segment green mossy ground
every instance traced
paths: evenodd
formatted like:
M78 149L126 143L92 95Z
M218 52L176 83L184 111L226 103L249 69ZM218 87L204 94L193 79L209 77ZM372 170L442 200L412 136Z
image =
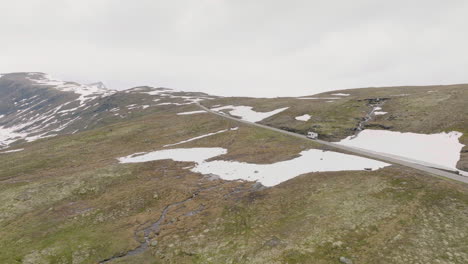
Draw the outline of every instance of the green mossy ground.
M175 112L196 110L191 106L178 109L163 108L73 135L56 137L17 145L25 151L0 155L0 263L93 263L122 254L137 247L143 240L142 230L158 220L165 206L193 197L193 199L171 208L161 226L160 233L150 235L157 243L141 254L116 259L109 263L339 263L339 257L347 257L357 263L468 263L468 187L463 184L423 174L405 167L393 166L375 171L349 171L304 174L272 188L262 189L250 182L213 180L185 169L191 163L166 160L135 164L119 164L116 158L138 152L162 149L164 145L239 125L209 114L177 116ZM256 128L241 125L238 131L230 131L176 147L222 147L228 149L228 154L216 158L259 163L270 163L293 158L304 149L321 148L314 143ZM322 120L322 128L330 133L330 138L344 136L355 121L355 115L368 107L357 100L362 93L338 103L328 119L321 115L312 120ZM424 121L407 131L419 128L421 132L446 124L446 128L468 133L459 116L448 117L441 114L431 126L423 127ZM415 119L414 113L424 110L406 107L408 114L399 114L401 119L374 121L391 124L396 128ZM417 97L403 100L396 105L386 102L382 111L406 113L398 105L415 105ZM277 105L266 104L261 110L271 110L292 99L278 99ZM297 107L291 116L303 114ZM271 124L277 122L275 117L264 122ZM428 103L427 109L439 106L434 103ZM455 98L463 96L454 89ZM255 99L259 103L269 99Z

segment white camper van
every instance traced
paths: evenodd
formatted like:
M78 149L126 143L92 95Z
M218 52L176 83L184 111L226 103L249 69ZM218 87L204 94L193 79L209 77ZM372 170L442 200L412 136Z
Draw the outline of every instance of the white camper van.
M313 139L317 139L318 137L318 133L310 131L307 133L307 138Z

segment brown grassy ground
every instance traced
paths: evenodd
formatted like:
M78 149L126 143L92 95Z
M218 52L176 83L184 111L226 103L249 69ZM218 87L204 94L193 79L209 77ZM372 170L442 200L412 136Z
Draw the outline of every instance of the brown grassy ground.
M388 114L374 117L372 121L365 126L370 129L388 129L393 131L423 133L434 133L454 131L463 132L460 142L466 146L462 151L458 168L468 170L468 103L468 84L461 85L406 87L367 88L359 89L353 89L329 92L308 97L323 98L339 98L334 100L325 99L315 100L302 100L295 98L222 98L205 102L206 106L221 105L242 105L253 106L255 111L268 111L289 106L287 110L264 120L260 123L304 134L311 130L319 133L320 138L331 141L338 141L355 133L354 129L372 108L367 99L382 98L386 99L381 111L388 112ZM295 120L295 116L299 116L310 113L311 119L306 122ZM334 93L343 93L350 94L350 96L333 96Z
M46 139L23 145L25 151L0 156L0 181L0 263L92 263L125 253L143 243L143 230L159 219L164 207L189 198L193 199L169 209L158 234L150 234L153 245L143 253L116 259L110 263L337 263L339 257L344 256L358 263L463 263L468 261L468 228L466 224L468 212L468 189L464 185L434 178L397 166L373 172L342 172L312 173L300 176L272 188L260 190L255 183L217 180L182 169L190 164L168 160L134 164L118 164L116 158L137 152L161 149L163 145L239 125L208 114L177 116L173 112L193 110L191 105L177 110L157 112L134 119L73 135ZM260 129L241 126L239 130L223 133L176 147L224 147L230 151L221 158L248 162L269 163L292 158L304 149L317 148L315 144Z

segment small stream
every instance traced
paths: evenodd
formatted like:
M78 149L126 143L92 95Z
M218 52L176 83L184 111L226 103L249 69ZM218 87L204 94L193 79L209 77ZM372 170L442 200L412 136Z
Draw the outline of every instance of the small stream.
M368 102L368 106L372 108L371 109L361 120L358 124L355 130L355 134L351 137L353 138L357 137L360 132L365 129L366 124L371 121L375 116L374 112L381 108L385 103L388 98L377 98L375 99L366 99Z
M158 220L149 226L143 229L137 229L134 234L135 240L139 241L137 234L143 230L144 237L144 241L136 248L119 255L114 256L99 262L100 264L109 262L117 259L140 254L147 250L151 244L151 240L150 235L153 233L157 237L159 233L161 225L164 221L168 212L171 208L185 203L193 199L198 196L200 192L210 190L218 187L225 183L221 183L214 186L209 187L200 189L196 191L189 197L177 202L167 205L163 210ZM205 209L205 206L202 205L196 209L185 214L186 215L191 216L196 214Z
M107 263L116 259L140 254L147 250L150 244L150 233L158 234L160 230L160 225L165 219L168 212L172 207L180 205L184 203L193 199L196 195L195 194L190 197L178 202L176 202L166 206L163 210L159 219L148 227L143 229L144 235L144 242L139 245L138 247L123 254L111 257L98 263ZM142 230L137 230L135 233L135 237L137 240L137 234Z

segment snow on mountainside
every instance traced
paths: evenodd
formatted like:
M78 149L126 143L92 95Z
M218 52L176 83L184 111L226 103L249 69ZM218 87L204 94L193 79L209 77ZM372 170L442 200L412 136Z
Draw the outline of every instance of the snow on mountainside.
M43 73L14 73L10 74L3 74L0 78L0 91L2 95L0 99L0 149L6 147L12 143L19 140L33 141L37 139L53 136L64 133L73 133L67 129L84 117L77 113L82 112L96 104L99 99L113 94L117 91L113 91L97 86L89 86L71 82L66 82L54 79ZM80 129L75 125L74 130L75 131Z
M80 95L79 99L80 101L80 105L84 104L85 102L96 98L99 96L108 96L115 93L117 91L107 89L102 82L95 83L88 85L79 84L74 82L67 82L55 79L49 75L42 73L27 73L28 77L26 78L34 84L46 86L51 86L58 90L66 92L73 92Z
M68 82L55 79L45 73L17 73L3 74L0 78L0 149L6 148L10 145L21 140L32 141L43 138L65 134L71 134L111 122L116 122L155 108L166 109L171 105L180 106L190 105L203 100L215 98L202 93L189 93L166 88L138 87L120 92L106 88L104 84L100 82L85 85L73 82Z

